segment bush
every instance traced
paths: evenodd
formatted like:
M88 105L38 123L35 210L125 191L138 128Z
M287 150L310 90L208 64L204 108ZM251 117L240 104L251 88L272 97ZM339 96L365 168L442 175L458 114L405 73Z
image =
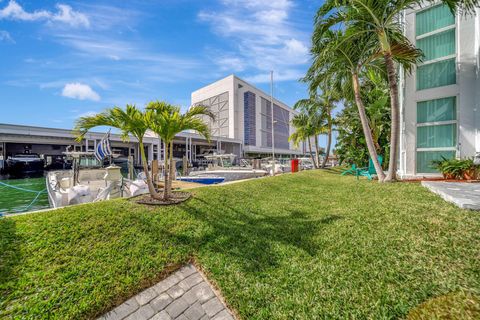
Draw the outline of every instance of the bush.
M440 171L446 179L465 179L469 180L477 178L476 177L477 166L474 163L472 159L447 159L442 156L442 160L432 161L432 167Z

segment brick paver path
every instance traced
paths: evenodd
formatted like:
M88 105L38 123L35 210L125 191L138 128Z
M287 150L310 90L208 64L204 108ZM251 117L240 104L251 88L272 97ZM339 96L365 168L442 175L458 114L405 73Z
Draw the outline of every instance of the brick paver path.
M145 290L99 318L97 320L145 320L149 319L154 320L200 320L208 319L221 320L234 320L232 314L226 307L212 289L211 286L193 264L188 264L157 284Z

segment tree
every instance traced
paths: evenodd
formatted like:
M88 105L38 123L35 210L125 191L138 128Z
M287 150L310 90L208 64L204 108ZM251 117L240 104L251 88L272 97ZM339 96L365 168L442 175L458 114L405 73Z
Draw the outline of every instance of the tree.
M144 136L149 127L148 123L146 119L148 112L142 112L133 105L127 105L125 110L119 107L115 107L108 109L101 113L91 116L82 117L76 121L75 130L78 141L81 140L90 129L100 126L107 126L119 129L123 140L127 142L130 134L137 139L139 143L143 168L145 174L150 195L154 198L159 198L160 196L156 191L149 174L143 141Z
M295 128L295 132L289 137L289 141L293 141L295 148L302 142L307 140L309 151L314 167L317 168L317 163L314 156L311 143L311 139L315 134L315 130L311 124L310 118L308 114L304 111L300 113L295 115L292 120L292 124Z
M375 77L372 81L370 77L364 81L362 88L362 97L364 101L368 118L372 132L372 136L375 147L378 154L384 155L384 160L383 167L388 166L388 162L390 131L390 113L389 92L388 85L385 79ZM358 111L354 101L348 100L344 100L344 107L336 117L336 125L338 134L337 138L336 151L340 162L345 163L356 164L360 166L367 166L369 157L365 140L362 136L362 126L358 118Z
M191 106L187 112L182 113L180 107L164 102L155 101L148 104L146 109L151 112L147 112L147 122L151 130L159 136L165 144L165 148L164 181L164 190L163 199L168 200L171 196L172 183L175 167L173 160L173 141L175 136L179 133L186 130L194 130L209 140L211 135L208 124L204 120L205 116L213 120L214 116L206 106Z
M322 101L323 99L322 108L327 125L326 128L327 140L326 151L326 155L323 160L321 167L325 168L330 152L332 140L332 133L335 122L332 114L337 102L340 100L340 96L336 93L330 90L327 89L323 90Z
M333 121L332 112L335 106L334 104L336 99L333 95L324 93L322 96L314 95L307 99L301 99L294 105L294 109L301 110L305 112L310 117L310 121L316 130L315 139L317 160L317 166L323 168L325 167L330 151L333 125ZM319 156L320 152L318 144L318 134L327 134L327 138L326 155L320 165Z
M453 13L454 13L458 12L466 15L467 14L471 14L475 13L475 10L480 7L480 0L442 0L443 3L449 7L452 12ZM430 2L435 2L434 0L430 0Z
M404 34L399 17L403 11L419 4L420 0L328 0L319 10L319 16L329 15L328 22L331 27L342 22L352 31L350 36L364 38L363 34L371 34L376 36L369 40L371 45L375 47L384 60L384 65L388 80L390 93L391 115L390 161L387 175L385 181L396 181L398 141L399 143L400 111L398 96L397 67L394 62L399 62L407 72L420 60L422 55L421 51L415 48Z
M365 109L361 94L361 80L369 70L374 69L381 70L381 62L378 58L380 53L372 45L372 35L364 33L363 37L352 37L352 29L340 30L332 30L329 22L321 23L321 21L317 21L315 30L312 39L312 47L311 52L313 60L312 64L303 80L309 83L310 91L315 93L319 87L327 87L336 92L341 92L345 97L353 99L357 106L367 147L375 168L379 182L384 181L385 175L378 161L378 157L374 144L371 130Z

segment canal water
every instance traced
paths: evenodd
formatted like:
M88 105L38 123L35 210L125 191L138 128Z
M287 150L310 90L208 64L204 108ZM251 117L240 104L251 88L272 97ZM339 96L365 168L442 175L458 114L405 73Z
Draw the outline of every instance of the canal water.
M39 194L37 193L46 189L45 178L44 176L36 177L26 177L19 179L15 179L5 176L0 175L0 213L7 214L44 209L49 208L48 195L46 191ZM32 201L38 196L38 197L32 204Z

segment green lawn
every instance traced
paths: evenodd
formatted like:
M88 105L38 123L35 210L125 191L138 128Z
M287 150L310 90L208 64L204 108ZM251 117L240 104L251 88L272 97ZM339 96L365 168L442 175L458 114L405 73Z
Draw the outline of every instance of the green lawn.
M0 219L0 318L23 318L82 319L99 315L162 278L169 271L193 257L201 264L213 282L220 288L229 304L244 319L380 319L403 318L410 314L414 318L422 318L422 312L439 313L447 304L474 318L480 314L480 213L459 209L445 202L416 183L379 184L349 177L341 177L335 172L312 171L216 187L201 188L193 191L194 197L182 205L167 207L144 207L123 199L4 219ZM423 308L411 311L423 303Z

